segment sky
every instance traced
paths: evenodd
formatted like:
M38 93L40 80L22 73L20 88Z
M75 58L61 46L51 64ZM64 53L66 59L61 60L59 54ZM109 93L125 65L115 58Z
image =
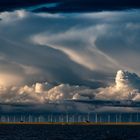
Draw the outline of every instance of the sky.
M123 0L119 0L115 2L112 0L87 0L86 2L83 0L33 0L27 1L9 0L0 0L0 105L1 112L30 112L67 111L74 112L115 111L138 111L140 108L124 107L106 107L104 103L99 108L90 103L85 105L84 101L91 100L100 100L104 101L108 100L112 101L117 100L124 101L129 100L135 102L140 102L140 67L139 63L140 57L140 38L140 5L138 1ZM81 99L84 102L76 102Z

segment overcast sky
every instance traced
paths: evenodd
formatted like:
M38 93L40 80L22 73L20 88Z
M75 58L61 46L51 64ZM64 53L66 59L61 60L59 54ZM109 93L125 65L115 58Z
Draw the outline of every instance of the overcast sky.
M51 1L45 0L35 1L17 1L19 0L4 1L0 0L0 82L0 100L1 104L27 104L34 103L40 105L40 111L47 104L49 110L64 110L68 109L72 111L85 111L89 110L89 105L74 103L67 104L64 100L79 99L86 100L92 98L103 100L140 100L139 93L140 77L140 67L139 63L140 57L140 38L140 14L139 3L135 0L131 1L127 0L123 0L115 2L111 0L87 0L86 2L82 0L55 0ZM2 105L1 110L6 110ZM26 106L19 107L25 109ZM32 111L32 106L28 107ZM61 101L61 104L55 104ZM13 108L16 110L15 105Z

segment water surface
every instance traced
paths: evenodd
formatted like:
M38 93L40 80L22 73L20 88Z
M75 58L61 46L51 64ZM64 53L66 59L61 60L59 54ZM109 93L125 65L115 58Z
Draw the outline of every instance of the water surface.
M131 125L36 125L27 125L23 124L19 125L13 124L8 124L6 125L0 125L0 140L115 140L139 140L140 138L140 125L135 125L137 126Z

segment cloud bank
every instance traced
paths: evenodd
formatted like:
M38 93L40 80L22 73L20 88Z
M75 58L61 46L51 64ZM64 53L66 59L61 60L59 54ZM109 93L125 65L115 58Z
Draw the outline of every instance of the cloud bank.
M101 111L111 111L111 107L105 108L101 103L101 107L97 108L92 105L92 103L87 105L83 103L85 102L83 101L89 101L92 99L97 100L101 100L104 105L109 99L113 103L113 101L127 101L127 100L136 102L140 100L140 77L134 73L129 73L131 72L119 70L116 75L115 82L110 86L105 88L93 89L81 86L72 86L68 84L62 84L55 86L46 82L47 83L36 83L31 86L26 86L28 85L17 87L5 87L1 86L0 89L0 100L1 106L6 105L3 107L7 106L11 106L12 109L16 107L16 108L20 108L22 110L26 108L27 108L27 113L30 109L30 111L36 110L45 111L52 111L52 110L56 112L55 108L57 108L57 111L73 111L71 112L80 111L96 111L94 110ZM127 111L129 110L134 111L134 110L127 108L123 109L123 110ZM80 100L82 101L80 102L76 102ZM119 108L119 110L122 110L122 108ZM46 107L50 107L46 109L45 110ZM113 109L113 104L112 106Z
M111 86L104 88L92 89L87 87L81 86L76 85L72 86L68 84L61 84L56 86L48 83L47 82L43 83L36 83L30 86L26 85L25 86L13 87L7 87L1 86L0 89L0 102L3 103L39 103L37 104L43 103L47 103L59 101L68 100L75 100L79 99L86 100L90 99L111 100L132 100L137 101L135 100L140 100L140 92L139 94L140 88L140 77L134 73L130 73L126 71L119 70L116 75L115 82Z

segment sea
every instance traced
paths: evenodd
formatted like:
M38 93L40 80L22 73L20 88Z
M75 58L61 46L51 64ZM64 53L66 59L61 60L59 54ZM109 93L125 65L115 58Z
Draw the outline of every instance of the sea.
M51 125L45 124L1 124L0 127L0 140L140 140L140 125L63 125L49 124Z

